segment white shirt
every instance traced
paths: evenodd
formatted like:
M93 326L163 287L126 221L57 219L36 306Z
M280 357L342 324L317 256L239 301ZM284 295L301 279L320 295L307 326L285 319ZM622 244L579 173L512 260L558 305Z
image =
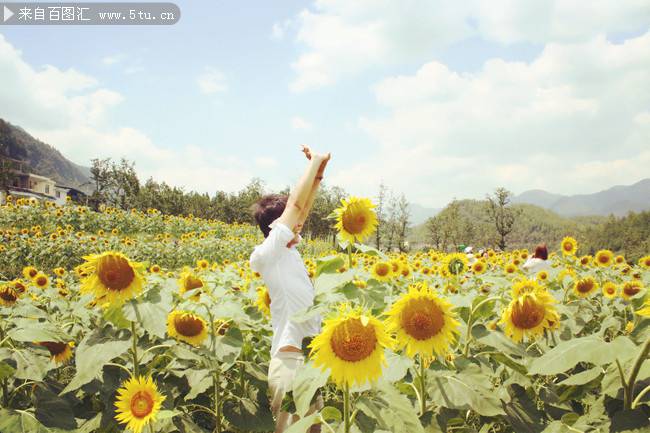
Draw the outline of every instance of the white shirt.
M526 271L530 274L535 274L542 270L546 270L550 268L550 266L547 260L539 259L541 258L530 257L522 267Z
M260 245L256 246L250 257L250 266L253 271L260 273L269 291L271 302L270 308L273 333L271 349L271 357L275 356L280 348L288 345L301 348L303 337L317 335L320 331L321 318L316 317L301 323L291 322L291 317L296 313L313 305L314 299L314 289L300 254L294 246L288 248L287 244L294 238L294 232L282 223L275 222L268 226L272 228L268 236Z

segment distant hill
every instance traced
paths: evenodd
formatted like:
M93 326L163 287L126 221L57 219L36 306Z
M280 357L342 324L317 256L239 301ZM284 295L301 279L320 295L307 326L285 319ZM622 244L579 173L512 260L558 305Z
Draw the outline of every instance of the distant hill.
M569 234L580 238L588 230L605 222L607 218L603 216L577 217L563 217L552 211L535 205L519 203L512 206L520 212L513 231L508 237L508 248L532 248L539 243L546 243L550 245L557 245L563 237ZM448 220L446 233L458 233L450 240L452 244L460 244L473 245L479 247L496 245L496 231L486 212L486 200L460 200L456 202L459 207L458 218L450 217L454 221ZM415 247L430 243L431 236L426 223L414 225L409 235L409 240ZM444 218L449 211L449 206L441 211L438 215Z
M55 148L38 140L19 127L0 119L0 155L24 161L24 169L36 174L48 177L65 186L79 187L87 183L90 177L90 171L88 167L78 165L68 160ZM88 192L89 187L87 185L80 188Z
M410 223L413 225L418 225L423 223L433 216L434 216L442 210L438 208L431 208L425 207L415 203L409 203L410 219Z
M525 203L532 204L552 210L562 216L612 215L623 216L631 211L638 212L645 210L650 210L650 177L628 186L615 186L606 190L591 194L584 194L568 196L550 193L542 190L532 190L521 193L513 198L513 203Z

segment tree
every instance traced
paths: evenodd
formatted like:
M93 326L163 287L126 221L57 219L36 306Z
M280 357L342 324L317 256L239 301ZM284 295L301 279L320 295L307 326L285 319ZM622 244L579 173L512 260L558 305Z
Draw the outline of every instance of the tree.
M378 223L376 231L376 248L379 249L381 248L381 244L385 214L384 216L385 211L386 201L388 190L385 184L381 180L379 187L379 193L377 199L377 208L376 206L377 221Z
M504 188L502 187L496 189L493 195L486 196L488 202L486 207L487 213L494 225L499 238L498 246L501 250L505 250L506 246L506 238L513 229L514 224L520 212L509 206L511 202L512 193Z
M13 183L16 178L15 167L13 160L5 159L0 156L0 191L4 192L7 196L9 193L10 187L13 186Z
M105 159L92 159L90 171L91 175L90 179L94 186L93 192L90 197L89 201L96 212L100 205L106 203L108 191L111 184L111 161L109 157Z
M406 251L406 240L407 234L410 224L410 213L409 204L404 194L401 194L400 198L397 204L396 227L398 239L398 247L401 252Z

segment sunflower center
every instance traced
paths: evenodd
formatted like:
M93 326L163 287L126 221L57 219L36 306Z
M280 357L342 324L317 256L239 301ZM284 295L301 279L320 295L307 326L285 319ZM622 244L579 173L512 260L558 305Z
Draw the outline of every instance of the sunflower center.
M637 285L631 284L627 283L629 284L625 284L623 290L626 295L631 297L635 295L640 292L641 288Z
M30 278L34 278L37 274L38 273L36 269L31 269L29 272L29 274Z
M103 285L107 287L110 290L121 291L129 287L135 278L135 274L128 261L124 258L116 256L108 256L101 259L98 264L97 271L98 276Z
M177 316L174 320L174 325L178 333L184 336L188 337L192 337L198 335L202 332L203 328L203 324L200 319L188 314L182 314L184 315Z
M531 329L541 324L545 316L545 310L544 305L538 303L527 295L522 302L516 302L512 310L511 317L513 323L517 328L524 329Z
M401 316L401 325L406 333L417 340L426 340L438 334L444 326L444 314L435 302L431 300L420 300L412 300L405 308Z
M45 286L47 284L47 280L46 278L41 276L36 280L36 284L39 286Z
M264 295L264 301L267 307L270 307L271 303L271 299L268 291L266 291L266 293Z
M342 217L342 223L344 230L352 234L358 234L362 233L366 226L366 217L363 213L359 213L354 209L349 209Z
M16 301L18 296L15 290L9 287L7 287L1 290L0 291L0 296L3 300L8 302L12 302L12 303Z
M566 251L572 251L573 247L573 244L570 242L565 242L563 245L563 249Z
M378 275L383 277L384 276L388 275L389 271L389 267L387 264L383 263L380 263L376 265L375 270L377 274Z
M579 281L576 287L576 290L581 293L588 293L594 288L594 284L593 281L589 280L581 280L583 281Z
M200 279L191 275L186 278L185 285L185 289L188 291L199 288L203 287L203 283Z
M138 418L143 418L151 413L154 405L154 401L152 397L149 393L143 391L139 391L134 394L131 400L131 411L134 416Z
M603 254L598 257L599 262L603 264L605 264L609 262L609 258L608 256Z
M377 344L377 339L373 326L363 326L359 318L351 318L337 326L332 335L330 343L332 349L335 355L339 358L349 362L358 362L364 360L372 354Z
M67 346L67 344L66 343L58 342L41 342L40 345L46 347L52 356L58 355L64 352Z

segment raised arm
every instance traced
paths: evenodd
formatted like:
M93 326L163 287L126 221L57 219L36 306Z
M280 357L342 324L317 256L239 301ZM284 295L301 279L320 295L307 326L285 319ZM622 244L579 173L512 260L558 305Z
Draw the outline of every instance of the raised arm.
M313 202L313 195L315 195L314 186L321 181L315 178L322 176L321 166L329 160L330 154L325 155L311 154L308 164L302 176L290 193L285 210L278 220L279 221L294 231L300 228L302 214L305 213L305 218L309 208Z
M320 166L310 192L305 208L301 211L297 227L301 229L305 222L308 217L311 210L319 187L322 181L324 172L328 162L329 162L329 159L322 161ZM303 146L303 151L308 159L311 159L311 151L307 146Z

